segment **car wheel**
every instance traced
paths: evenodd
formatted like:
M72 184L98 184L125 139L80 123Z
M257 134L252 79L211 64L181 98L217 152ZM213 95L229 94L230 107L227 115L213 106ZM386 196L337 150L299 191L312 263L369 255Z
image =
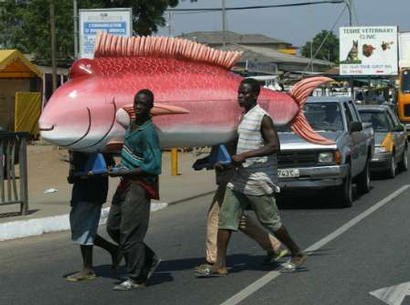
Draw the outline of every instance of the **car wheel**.
M348 169L347 174L343 181L342 185L339 186L336 192L336 196L338 205L339 206L343 208L350 207L352 206L353 198L353 192L352 179L350 167L349 165Z
M407 171L408 169L408 151L406 146L403 152L402 158L399 164L399 169L402 171Z
M369 159L367 159L365 166L365 167L362 172L359 176L357 182L358 191L363 194L366 193L368 193L370 190L370 176Z
M393 152L391 156L390 161L389 167L387 171L387 177L390 178L394 178L396 175L396 160L394 152Z

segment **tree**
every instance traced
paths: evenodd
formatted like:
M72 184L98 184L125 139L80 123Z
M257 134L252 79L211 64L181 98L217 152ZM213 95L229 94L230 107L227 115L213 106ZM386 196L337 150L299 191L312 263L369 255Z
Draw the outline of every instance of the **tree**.
M3 0L0 4L0 43L3 48L16 48L25 53L30 53L34 55L34 61L39 64L50 65L50 18L49 9L50 1L54 1L55 7L55 16L56 42L57 48L56 53L57 61L59 66L66 66L71 64L74 58L73 35L73 1L39 0L28 0L24 1L8 0ZM133 28L134 34L144 35L148 35L157 31L159 26L165 26L165 21L163 14L168 7L174 7L178 4L178 0L77 0L78 8L102 8L131 7L133 12Z
M338 64L339 58L339 39L330 31L323 30L313 38L313 43L310 41L306 42L302 49L302 55L309 58L313 55L315 59L320 59L330 61Z

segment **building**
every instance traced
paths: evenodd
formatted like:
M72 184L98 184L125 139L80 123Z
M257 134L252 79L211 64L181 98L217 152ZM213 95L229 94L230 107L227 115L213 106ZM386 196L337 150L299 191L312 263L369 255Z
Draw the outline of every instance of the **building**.
M302 56L297 56L296 53L297 48L290 43L272 38L261 34L241 34L227 31L224 35L219 31L214 31L210 32L195 32L183 34L178 37L196 41L207 45L214 48L239 51L243 52L242 58L233 69L236 72L247 75L258 74L282 74L286 73L297 74L316 74L327 70L334 66L334 63L327 61L307 58Z

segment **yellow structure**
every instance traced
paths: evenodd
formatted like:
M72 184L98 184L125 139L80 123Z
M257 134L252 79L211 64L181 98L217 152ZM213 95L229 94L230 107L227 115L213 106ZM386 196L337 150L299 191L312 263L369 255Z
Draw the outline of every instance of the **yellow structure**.
M171 176L176 176L180 173L178 171L179 166L178 161L178 149L176 148L172 148L171 151Z
M26 131L38 136L38 131L37 122L40 115L41 107L41 86L43 75L42 70L37 66L29 61L22 53L14 49L12 50L0 50L0 127L9 131Z

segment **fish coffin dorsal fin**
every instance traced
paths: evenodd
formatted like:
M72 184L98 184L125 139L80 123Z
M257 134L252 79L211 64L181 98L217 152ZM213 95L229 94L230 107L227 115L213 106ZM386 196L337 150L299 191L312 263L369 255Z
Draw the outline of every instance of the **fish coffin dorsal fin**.
M170 57L203 62L216 65L228 69L232 68L242 55L242 52L234 51L228 51L218 50L196 42L185 39L169 37L139 36L131 37L127 37L112 35L101 31L97 37L94 55L96 58L101 57L130 57L134 56L139 57Z

